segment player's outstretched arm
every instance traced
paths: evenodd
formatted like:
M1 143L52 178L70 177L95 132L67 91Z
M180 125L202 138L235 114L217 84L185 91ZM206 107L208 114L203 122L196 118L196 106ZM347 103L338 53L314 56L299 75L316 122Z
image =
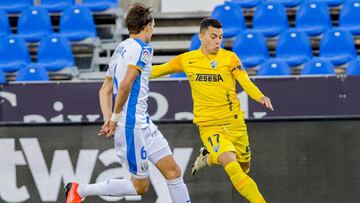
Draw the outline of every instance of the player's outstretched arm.
M243 72L236 78L239 83L245 91L251 98L260 103L272 111L273 111L273 107L270 98L266 97L258 88L250 79L247 74L245 70L243 70Z
M181 55L178 55L178 56L172 59L168 62L160 65L153 65L150 77L152 80L152 78L156 78L167 75L172 73L181 72L182 72L181 63Z
M272 111L274 111L270 98L266 97L267 96L264 96L260 97L259 103L263 104L264 106Z

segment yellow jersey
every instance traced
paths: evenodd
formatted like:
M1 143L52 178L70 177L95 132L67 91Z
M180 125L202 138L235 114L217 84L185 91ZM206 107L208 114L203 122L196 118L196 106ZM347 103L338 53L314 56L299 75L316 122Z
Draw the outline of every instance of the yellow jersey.
M238 57L233 52L222 49L220 49L216 55L204 55L200 49L183 53L166 63L161 65L154 65L150 77L154 78L176 72L184 72L188 79L192 91L194 120L192 121L198 125L222 125L227 123L231 123L234 119L243 119L243 113L240 108L240 103L237 98L236 89L236 79L250 97L257 101L263 96L260 90L251 82Z

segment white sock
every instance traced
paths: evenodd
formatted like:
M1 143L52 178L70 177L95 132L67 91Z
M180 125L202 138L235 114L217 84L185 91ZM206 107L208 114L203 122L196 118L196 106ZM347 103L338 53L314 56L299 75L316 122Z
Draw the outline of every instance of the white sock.
M124 196L137 195L137 193L131 181L130 181L126 179L114 179L99 183L93 184L83 184L79 185L77 192L81 197L94 196Z
M187 187L184 182L182 177L178 177L180 178L170 180L166 180L171 197L173 201L173 203L190 203L190 199Z

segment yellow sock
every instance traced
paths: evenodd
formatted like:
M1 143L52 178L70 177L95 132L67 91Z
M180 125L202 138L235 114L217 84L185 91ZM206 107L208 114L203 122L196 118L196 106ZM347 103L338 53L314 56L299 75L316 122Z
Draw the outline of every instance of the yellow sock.
M212 153L210 153L207 159L207 161L210 166L215 165L216 165L216 162L214 160L214 156L213 158Z
M235 161L228 163L225 167L226 172L229 176L233 184L237 191L251 203L264 203L266 202L260 193L254 180L252 179L242 171L242 169L239 163Z

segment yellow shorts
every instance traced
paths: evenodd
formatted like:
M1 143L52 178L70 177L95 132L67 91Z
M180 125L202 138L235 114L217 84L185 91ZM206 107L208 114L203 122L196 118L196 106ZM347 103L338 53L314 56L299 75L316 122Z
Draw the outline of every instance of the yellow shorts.
M200 136L202 141L204 145L210 153L210 160L209 160L211 164L218 164L218 156L224 152L236 152L236 158L238 162L250 162L251 158L251 154L248 137L246 125L243 120L234 120L232 123L228 124L212 126L199 126Z

